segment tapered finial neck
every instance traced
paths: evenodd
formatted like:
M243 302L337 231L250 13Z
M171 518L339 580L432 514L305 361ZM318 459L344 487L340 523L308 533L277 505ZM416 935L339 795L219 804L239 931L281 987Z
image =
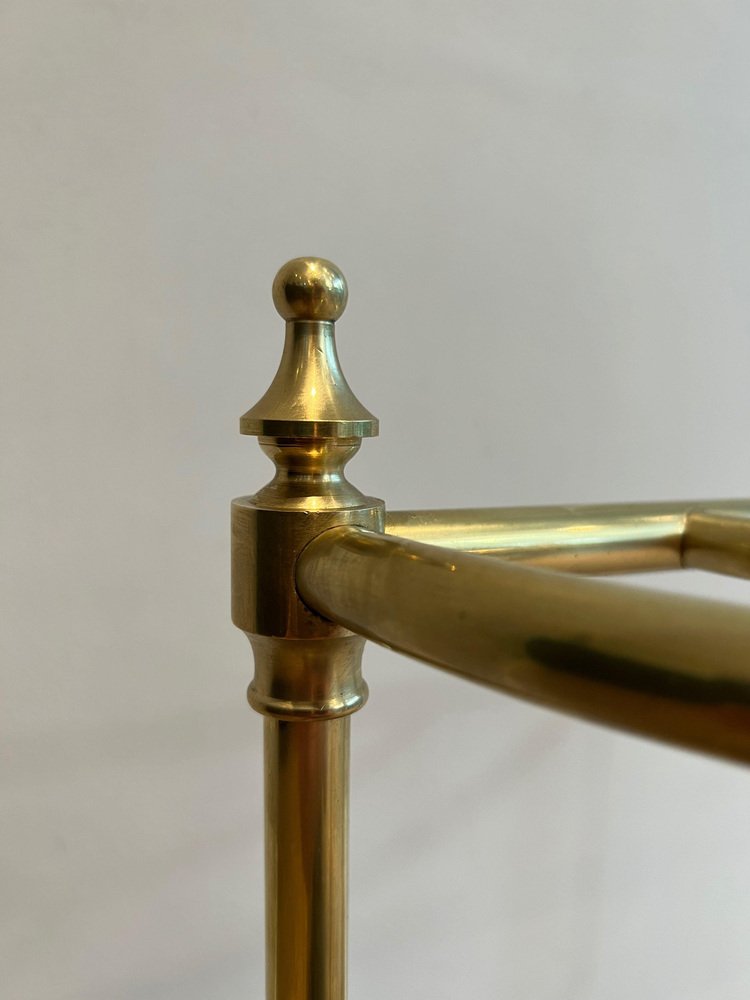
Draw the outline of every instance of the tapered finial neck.
M336 348L334 323L344 311L348 295L347 285L342 273L333 263L320 258L297 258L284 265L277 274L273 284L273 298L277 311L286 321L286 339L279 368L268 391L240 420L240 429L242 434L281 438L360 438L378 435L378 420L357 400L341 370Z

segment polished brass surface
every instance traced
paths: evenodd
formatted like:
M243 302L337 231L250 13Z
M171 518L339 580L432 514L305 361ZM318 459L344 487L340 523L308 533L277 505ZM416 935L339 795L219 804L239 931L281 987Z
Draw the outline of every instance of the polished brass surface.
M301 257L290 260L279 269L273 281L272 295L276 311L287 321L305 320L312 321L317 320L335 322L341 317L348 300L348 290L346 281L340 269L330 261L320 258L309 258Z
M296 575L299 592L310 607L365 637L461 675L536 702L626 730L733 759L750 761L750 609L588 580L344 526L327 532L311 542L299 558Z
M349 716L328 721L300 723L268 718L264 721L266 840L267 997L341 1000L346 994L346 927L349 759Z
M686 529L683 550L683 564L687 567L707 570L750 579L750 501L743 510L737 510L724 503L717 509L706 508L691 514Z
M341 370L334 335L334 324L344 310L347 299L346 280L334 264L318 258L300 258L287 263L277 274L273 288L274 305L287 322L285 343L280 365L271 385L261 400L241 417L240 428L242 434L294 438L360 438L378 435L378 420L356 399Z
M629 731L735 760L750 761L750 609L585 580L565 574L609 574L689 567L750 577L750 500L464 510L385 512L382 501L362 495L343 472L364 438L378 433L378 421L355 397L340 369L334 327L346 307L347 285L337 266L319 258L297 258L280 268L273 285L274 304L287 325L280 367L264 397L241 418L241 433L256 435L275 467L275 477L255 494L232 503L232 617L251 641L256 666L248 700L265 718L267 1000L345 1000L349 718L364 702L368 691L360 673L366 637L457 674L545 706Z
M251 640L256 672L247 694L251 705L265 716L267 1000L344 1000L346 989L346 831L348 795L349 715L363 705L368 691L360 673L364 639L310 611L297 595L293 572L299 552L320 532L343 524L383 529L383 501L362 495L347 479L343 468L360 447L360 438L377 434L377 420L356 400L339 367L333 326L346 304L346 285L342 273L327 261L312 258L293 261L281 269L274 283L274 303L287 322L285 346L279 370L268 392L242 419L241 432L259 435L261 447L275 465L274 479L252 496L237 498L232 505L232 618Z
M750 576L750 499L592 505L396 511L386 515L386 533L405 538L464 551L494 555L554 570L586 574L619 574L683 568L702 568L739 576Z
M283 497L276 497L276 507L258 500L262 492L252 497L241 497L232 502L232 616L234 624L249 635L267 636L279 639L310 640L336 639L347 634L346 630L319 619L299 599L294 588L294 565L298 552L321 531L339 524L350 523L378 529L382 520L382 510L377 503L365 499L348 507L305 510L297 505L298 497L291 496L288 507Z

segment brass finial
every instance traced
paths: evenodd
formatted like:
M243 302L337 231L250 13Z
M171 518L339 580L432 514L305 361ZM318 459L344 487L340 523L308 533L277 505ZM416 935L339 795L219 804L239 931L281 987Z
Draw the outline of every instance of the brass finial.
M288 321L303 320L317 320L334 322L340 318L347 304L348 290L344 276L335 264L321 258L295 258L281 267L274 280L272 290L274 304L281 317Z
M340 270L328 260L310 257L291 260L280 269L273 283L273 299L276 309L287 322L285 346L279 368L270 387L258 403L242 416L240 423L240 433L267 437L322 438L360 438L378 435L378 420L356 399L341 370L336 349L334 323L344 312L348 295L346 282Z

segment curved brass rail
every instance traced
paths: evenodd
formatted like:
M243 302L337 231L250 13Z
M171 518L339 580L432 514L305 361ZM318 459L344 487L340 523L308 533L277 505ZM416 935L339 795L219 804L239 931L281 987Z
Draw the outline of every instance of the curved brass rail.
M296 578L300 596L313 610L363 636L424 661L523 698L619 728L735 760L750 761L750 609L588 580L355 528L339 527L323 532L307 546L298 560Z
M559 571L587 574L617 574L688 568L700 568L750 578L750 499L590 505L395 511L386 514L386 534L463 551L493 555Z

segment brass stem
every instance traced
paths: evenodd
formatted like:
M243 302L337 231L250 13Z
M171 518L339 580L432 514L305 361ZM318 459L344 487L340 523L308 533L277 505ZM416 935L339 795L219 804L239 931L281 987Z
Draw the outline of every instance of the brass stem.
M326 721L294 722L265 718L264 723L266 819L266 914L267 954L266 985L268 1000L344 1000L346 993L346 924L349 752L349 716Z

